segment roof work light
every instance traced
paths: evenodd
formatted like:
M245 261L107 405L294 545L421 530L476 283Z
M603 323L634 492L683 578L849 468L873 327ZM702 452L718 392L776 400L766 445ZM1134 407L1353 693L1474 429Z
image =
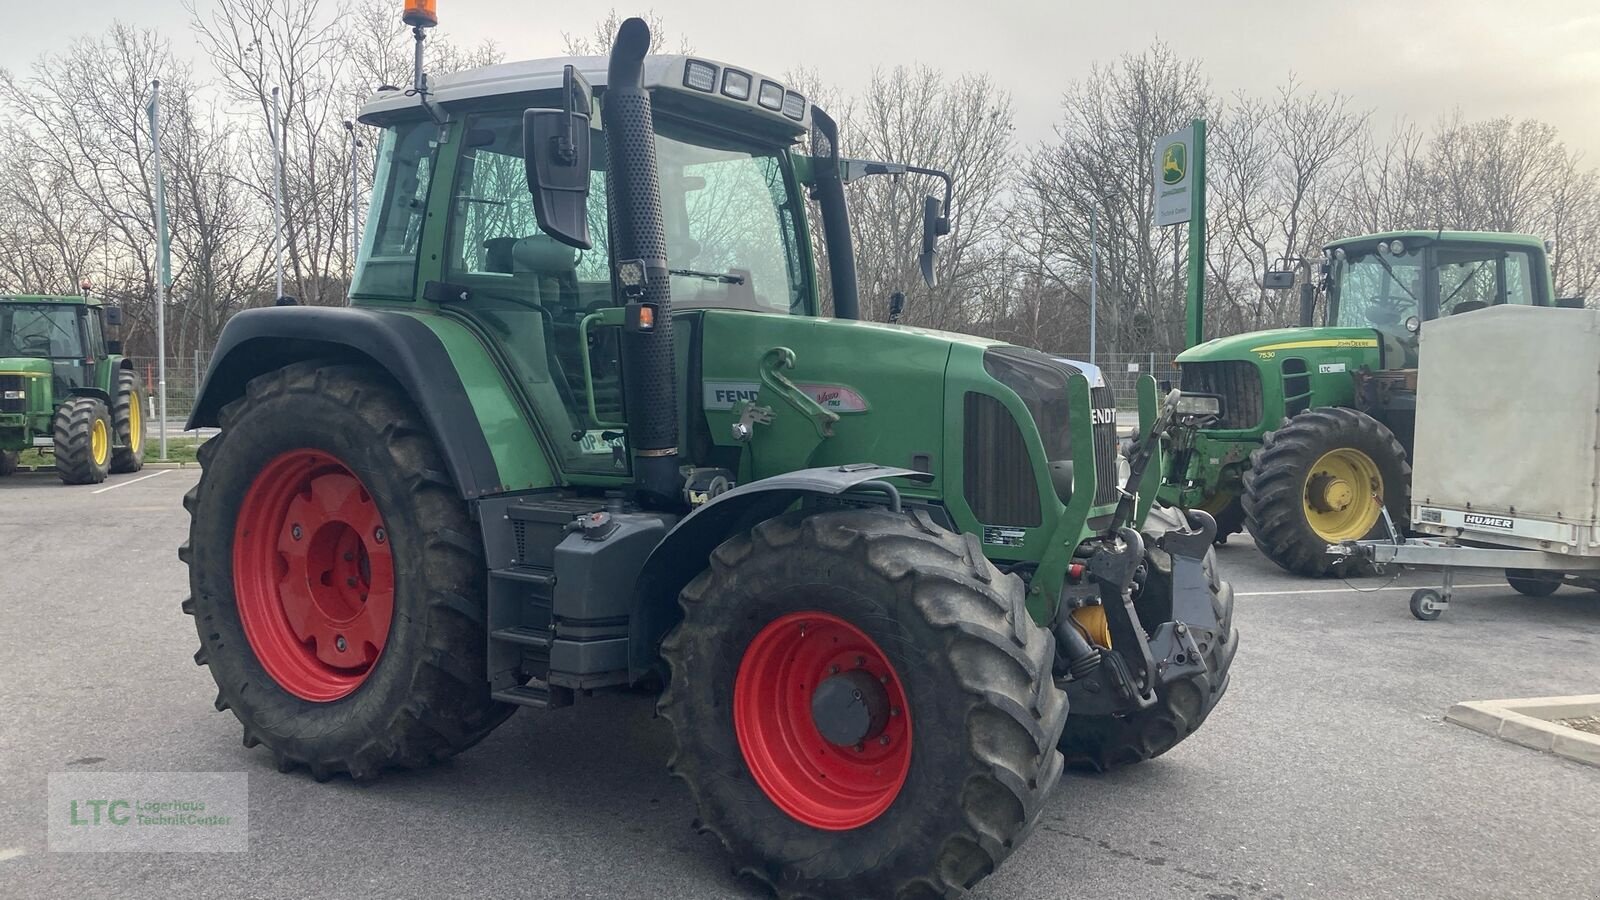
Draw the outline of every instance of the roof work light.
M402 19L405 24L415 27L434 27L438 24L437 13L437 0L405 0L403 15Z

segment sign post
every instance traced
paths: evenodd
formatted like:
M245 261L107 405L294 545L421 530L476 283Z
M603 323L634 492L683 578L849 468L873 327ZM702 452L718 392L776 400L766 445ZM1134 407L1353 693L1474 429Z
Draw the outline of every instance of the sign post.
M1156 225L1163 227L1189 222L1186 321L1186 346L1193 347L1203 341L1206 227L1205 184L1205 159L1206 125L1204 119L1193 119L1189 127L1159 139L1154 146L1155 204Z

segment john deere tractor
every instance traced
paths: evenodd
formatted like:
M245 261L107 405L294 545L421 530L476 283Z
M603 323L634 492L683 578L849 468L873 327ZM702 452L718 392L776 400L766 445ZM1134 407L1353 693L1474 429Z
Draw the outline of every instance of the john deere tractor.
M104 338L108 327L121 325L121 311L81 296L0 296L0 477L15 473L21 452L36 448L51 451L60 480L68 484L92 484L104 481L108 474L139 471L144 462L143 385L131 362L121 355L120 342Z
M1410 470L1408 460L1414 434L1418 342L1429 320L1501 304L1556 305L1543 243L1528 235L1429 230L1378 234L1341 240L1326 246L1323 259L1267 274L1268 287L1300 287L1301 327L1214 338L1179 355L1182 390L1218 397L1221 412L1190 444L1169 445L1175 455L1160 496L1178 506L1207 510L1217 518L1219 541L1247 526L1260 551L1289 572L1318 576L1334 569L1327 545L1383 533L1385 507L1396 528L1404 528L1409 510ZM1322 324L1315 324L1319 295L1324 299Z
M978 338L860 321L843 179L907 167L840 160L835 122L777 79L701 57L647 56L649 29L637 18L622 24L609 58L518 62L418 81L416 93L380 93L361 118L383 132L370 219L350 307L247 310L227 324L191 422L221 429L199 452L204 474L185 502L193 521L185 548L200 651L248 747L265 746L281 770L370 780L389 767L421 767L471 747L518 708L565 707L602 690L653 688L678 744L670 762L737 866L785 896L955 896L996 868L1035 824L1066 762L1099 769L1158 756L1197 730L1223 694L1236 645L1230 589L1213 568L1211 517L1150 506L1161 465L1157 436L1202 414L1180 395L1161 405L1150 380L1139 391L1145 437L1127 458L1119 455L1112 395L1047 355ZM837 318L822 318L805 198L819 203ZM928 252L935 252L945 207L925 202Z

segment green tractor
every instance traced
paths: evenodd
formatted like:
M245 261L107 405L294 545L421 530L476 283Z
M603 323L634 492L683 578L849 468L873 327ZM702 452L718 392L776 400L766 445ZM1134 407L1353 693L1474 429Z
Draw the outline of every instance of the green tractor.
M0 295L0 477L15 473L21 452L34 448L51 450L60 480L69 485L102 483L109 474L139 471L144 462L143 385L131 362L121 355L121 342L104 338L108 328L121 325L121 310L82 296Z
M1336 566L1327 546L1383 533L1385 508L1395 528L1403 528L1409 515L1410 468L1408 460L1414 437L1418 341L1427 321L1501 304L1546 306L1582 301L1555 301L1544 245L1533 236L1485 232L1405 231L1343 239L1327 246L1319 265L1300 259L1300 326L1212 339L1178 355L1183 390L1220 398L1221 414L1191 440L1180 432L1160 498L1179 507L1208 510L1217 520L1219 542L1247 526L1260 551L1286 571L1309 575L1327 574ZM1295 269L1267 273L1268 288L1294 287ZM1314 325L1318 294L1325 296L1323 325Z
M519 708L566 707L599 691L653 689L678 745L669 763L736 864L784 896L955 896L995 869L1034 826L1066 763L1105 768L1159 756L1198 729L1224 692L1237 643L1230 589L1213 568L1211 517L1151 506L1162 463L1157 438L1119 455L1112 395L1050 356L973 337L860 321L843 180L852 172L905 168L840 160L834 121L774 78L700 57L648 56L649 28L635 18L622 25L609 58L520 62L417 81L421 94L381 93L361 115L383 131L372 209L350 307L246 310L226 325L191 422L221 430L198 451L204 474L185 502L193 521L185 547L199 651L248 746L265 745L280 770L369 780L388 767L422 767L472 746ZM837 318L823 318L805 208L808 192L820 204ZM1200 413L1177 394L1162 406L1148 378L1139 392L1146 435L1182 427ZM944 206L929 198L925 250L935 252Z

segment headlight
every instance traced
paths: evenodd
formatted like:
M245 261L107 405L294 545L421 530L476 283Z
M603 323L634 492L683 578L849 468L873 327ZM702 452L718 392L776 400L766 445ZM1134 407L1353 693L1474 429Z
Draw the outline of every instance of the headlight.
M1127 457L1119 453L1116 460L1117 483L1120 488L1126 486L1128 481L1131 476L1131 465Z
M750 99L752 80L749 74L733 69L725 69L721 91L724 95L742 101Z
M1215 416L1220 415L1221 411L1220 397L1196 394L1180 394L1174 402L1174 410L1176 414L1188 416Z
M803 120L805 113L805 98L798 93L787 92L782 103L782 111L785 116L797 121Z
M758 104L764 108L777 111L783 107L785 93L782 85L769 81L762 81L758 92Z
M7 400L22 400L26 398L25 392L20 390L9 390L4 392L3 398Z

